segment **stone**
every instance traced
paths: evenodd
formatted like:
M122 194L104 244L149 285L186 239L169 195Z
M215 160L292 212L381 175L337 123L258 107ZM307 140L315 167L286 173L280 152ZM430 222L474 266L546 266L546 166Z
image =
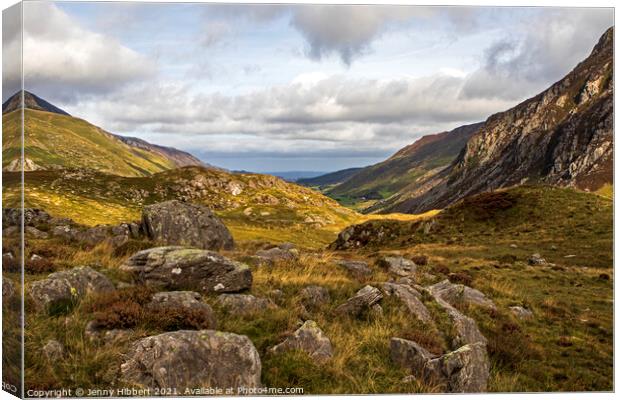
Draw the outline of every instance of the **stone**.
M307 309L312 310L316 310L329 302L331 298L329 292L326 288L320 286L312 285L314 286L309 286L302 289L299 294L302 305Z
M462 302L471 305L487 308L494 310L496 309L496 305L481 292L466 285L452 283L448 280L444 280L428 287L428 289L432 294L440 297L452 305Z
M234 245L233 239L228 229L216 215L208 207L174 200L145 206L142 213L142 229L150 239L169 245L178 245L195 247L209 250L232 249Z
M24 225L28 226L28 225L32 226L42 224L46 224L50 222L51 216L46 212L40 209L32 208L24 208ZM21 226L22 208L3 208L2 217L2 223L3 227L8 226Z
M43 353L48 360L48 361L53 362L59 361L63 356L65 351L64 347L61 343L56 340L51 339L45 344L42 349Z
M474 343L465 345L452 352L445 354L426 363L424 372L426 379L432 382L443 383L447 392L454 393L477 393L486 392L490 366L486 346L482 343Z
M522 319L527 319L532 317L533 315L532 311L520 306L514 306L510 307L510 310L517 318Z
M53 307L60 306L65 306L78 301L87 294L109 292L116 290L114 284L104 275L96 271L89 267L78 267L70 270L55 272L49 275L47 278L30 283L26 289L26 293L32 301L36 309L40 311L47 310Z
M299 254L298 250L293 247L290 243L284 243L278 246L269 249L261 250L257 251L255 255L259 258L260 261L264 261L270 263L281 261L292 261L297 259Z
M261 387L261 363L259 354L248 337L231 333L208 330L193 331L189 330L181 330L144 338L131 344L125 361L121 365L121 379L124 384L154 389L175 389L183 394L185 389L206 388L220 388L224 390L230 388L236 393L238 388L254 388Z
M2 296L3 300L8 300L14 296L16 292L16 286L14 282L10 279L4 276L2 278Z
M383 284L384 293L388 296L396 296L407 308L413 315L421 321L428 324L433 324L433 319L428 309L420 299L421 295L417 290L407 285L387 282Z
M373 272L369 267L367 262L363 261L345 260L339 260L336 264L347 270L349 274L359 279L364 278L371 276Z
M138 283L143 283L150 286L160 287L170 290L193 290L207 293L222 292L220 293L238 292L250 288L252 284L252 273L248 266L242 263L231 260L212 251L174 246L147 249L136 253L120 266L120 270L130 273Z
M170 292L162 292L156 293L152 296L152 300L146 306L148 309L156 311L167 311L165 310L190 312L200 316L206 323L205 329L216 329L217 325L215 315L213 310L209 305L202 301L200 293L189 291L172 291Z
M42 231L34 227L30 226L25 226L24 231L24 232L27 237L31 237L37 239L46 239L49 237L48 233Z
M438 357L431 353L415 342L414 341L393 337L390 341L390 355L392 362L393 362L400 367L409 369L411 372L423 375L426 364L432 359Z
M380 301L383 297L380 290L372 286L368 285L358 291L354 296L350 298L343 304L337 307L335 311L337 314L353 316L354 317L359 317L369 310L372 306Z
M70 225L57 225L52 228L51 235L55 237L60 237L67 240L75 240L76 234L78 233L78 229L75 228Z
M536 253L534 254L532 254L528 259L528 264L533 266L538 265L543 265L547 264L546 260L543 258L542 258L540 254Z
M333 351L331 343L329 339L318 326L315 321L308 320L290 336L283 342L271 348L271 352L278 354L286 351L299 350L308 354L315 362L320 363L325 362L333 356Z
M381 258L377 262L380 267L384 268L390 273L399 276L403 277L412 275L416 272L417 268L416 264L412 261L403 257L399 256L385 256Z
M245 294L222 294L217 297L217 301L223 308L236 315L245 316L252 315L263 312L271 308L275 308L275 304L268 299Z

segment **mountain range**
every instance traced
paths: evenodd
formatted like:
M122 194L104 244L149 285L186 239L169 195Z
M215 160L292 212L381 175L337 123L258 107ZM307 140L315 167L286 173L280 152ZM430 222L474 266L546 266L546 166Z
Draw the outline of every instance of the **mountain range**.
M122 176L145 176L170 169L191 165L210 167L189 153L172 148L152 144L140 139L112 134L82 119L73 116L28 91L24 91L24 170L32 170L68 168L88 168ZM21 93L17 92L3 104L3 170L14 171L20 170L21 138Z
M400 150L387 160L360 170L325 191L330 196L341 201L351 198L360 201L377 199L364 211L376 213L394 212L417 213L445 207L467 196L527 182L575 188L588 191L596 191L613 184L613 26L605 32L588 57L563 78L541 93L506 111L491 116L484 122L460 127L448 132L425 136L414 143Z

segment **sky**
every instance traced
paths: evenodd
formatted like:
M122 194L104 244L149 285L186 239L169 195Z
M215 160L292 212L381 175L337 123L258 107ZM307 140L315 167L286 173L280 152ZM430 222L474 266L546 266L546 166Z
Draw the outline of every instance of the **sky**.
M536 94L564 76L588 55L602 33L613 24L613 9L575 8L274 5L143 3L24 2L23 37L24 88L75 115L116 134L137 137L190 152L208 163L229 169L262 172L291 171L329 171L372 164L382 160L424 135L449 130L464 124L481 121ZM3 101L19 89L19 60L5 56ZM3 53L8 54L19 47L19 24L3 23Z

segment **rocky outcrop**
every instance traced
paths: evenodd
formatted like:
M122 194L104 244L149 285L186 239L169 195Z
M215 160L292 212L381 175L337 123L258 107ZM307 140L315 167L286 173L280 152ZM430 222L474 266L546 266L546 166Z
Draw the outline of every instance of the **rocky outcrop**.
M340 260L336 263L346 270L352 276L358 279L366 278L372 275L372 271L369 267L367 262L363 261L347 260Z
M136 281L152 286L165 288L171 290L194 290L207 293L219 292L223 293L236 292L250 288L252 283L252 273L247 265L231 260L211 251L173 246L167 246L143 250L130 257L119 269L132 274Z
M169 245L177 245L195 247L209 250L232 249L234 244L230 232L217 216L208 208L204 206L173 200L154 204L144 207L142 214L142 229L150 239Z
M121 378L124 383L133 386L164 389L170 388L175 389L182 395L186 389L209 388L233 389L236 394L238 387L255 388L261 386L261 363L258 352L250 340L245 336L211 330L190 331L184 330L147 337L132 344L124 362L121 366Z
M395 337L390 339L390 354L392 362L401 367L410 369L414 373L422 374L427 363L431 360L437 357L415 342L413 341Z
M408 285L396 283L386 282L383 286L384 293L388 296L396 296L416 318L425 323L432 323L432 317L428 309L420 299L421 295L418 291Z
M257 251L255 255L258 259L259 262L273 265L275 262L284 261L289 261L296 260L299 255L299 251L292 245L288 243L284 243L274 247Z
M333 351L331 343L329 339L318 326L314 321L308 320L290 336L283 342L271 348L271 352L278 354L286 351L299 350L306 353L316 362L321 363L326 361L333 356Z
M417 268L416 264L412 261L403 257L399 256L383 256L377 261L377 265L387 270L388 273L398 276L404 277L412 275L416 272Z
M33 282L26 287L26 293L37 310L49 310L56 307L67 306L76 302L89 293L95 293L110 292L115 290L114 284L104 275L96 271L89 267L78 267L70 270L51 273L47 278Z
M456 304L463 303L496 310L496 305L481 292L465 285L452 283L448 280L445 280L428 287L428 289L435 297L439 297L454 306Z
M147 309L157 312L181 312L187 315L191 315L195 318L205 322L204 329L216 329L217 325L215 315L212 308L207 303L203 302L200 293L189 291L173 291L171 292L163 292L155 293L152 297L152 301L146 304Z
M268 299L252 296L254 295L238 294L223 294L218 296L217 301L219 305L233 315L244 316L252 315L266 311L271 308L275 308L275 304Z
M49 223L52 218L48 213L43 210L34 208L23 208L24 226L35 226ZM11 226L21 226L22 220L22 215L21 208L3 208L2 213L2 227Z
M361 316L368 311L383 298L380 290L372 286L368 285L358 291L354 296L350 298L343 304L337 307L335 311L337 314L346 315L357 317Z
M430 381L442 384L447 392L456 393L478 393L487 391L487 384L489 377L489 373L490 365L485 345L481 343L473 343L461 347L440 357L430 360L425 364L424 373L425 377Z

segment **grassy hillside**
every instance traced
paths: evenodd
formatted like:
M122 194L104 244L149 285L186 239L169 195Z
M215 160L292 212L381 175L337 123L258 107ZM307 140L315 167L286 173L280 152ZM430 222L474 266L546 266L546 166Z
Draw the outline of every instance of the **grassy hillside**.
M81 119L55 113L25 109L25 157L41 168L47 169L56 168L89 168L116 175L127 176L142 176L177 167L175 163L161 154L127 145L109 133ZM17 110L3 115L3 169L20 156L20 111Z
M179 199L209 206L222 217L231 230L236 240L263 240L275 242L290 241L305 247L323 247L333 240L341 229L350 224L362 222L375 217L362 215L339 205L336 201L310 189L290 183L269 175L249 174L234 174L223 171L196 167L186 167L159 173L149 177L128 177L114 176L91 171L36 171L25 173L25 206L41 208L56 216L65 216L85 225L112 224L139 219L142 207L147 204L174 199ZM19 173L4 172L4 207L17 205L19 200ZM396 214L380 217L412 220L419 217L411 215Z
M371 201L371 203L364 203L366 207L371 205L373 201L387 198L407 186L436 173L451 163L463 148L471 135L479 128L480 124L474 124L457 128L452 131L425 136L414 143L400 150L390 158L380 163L362 169L343 182L326 191L329 196L334 198L346 205L353 205L357 203Z
M321 190L330 186L338 184L343 182L350 178L358 172L364 168L349 168L347 169L341 170L311 178L298 179L296 183L309 187L315 187Z

